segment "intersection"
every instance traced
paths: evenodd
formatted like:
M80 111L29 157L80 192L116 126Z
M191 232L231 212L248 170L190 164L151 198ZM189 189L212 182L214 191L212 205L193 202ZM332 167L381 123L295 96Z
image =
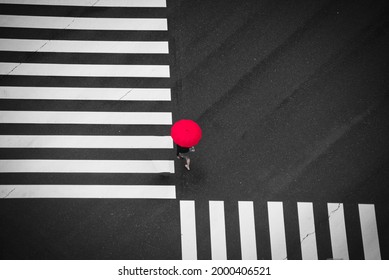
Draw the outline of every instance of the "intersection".
M0 1L0 99L0 197L2 238L7 241L1 248L1 259L388 259L387 165L388 161L387 64L387 6L383 0L369 5L360 1L299 1L293 5L278 1L135 1L72 1L14 1ZM174 145L169 135L171 124L182 118L194 119L202 127L204 135L194 154L190 173L175 156Z

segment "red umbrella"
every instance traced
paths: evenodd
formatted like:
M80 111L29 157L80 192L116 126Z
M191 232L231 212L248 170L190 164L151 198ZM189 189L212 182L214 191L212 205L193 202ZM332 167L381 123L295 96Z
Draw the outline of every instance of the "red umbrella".
M185 119L178 121L172 126L171 131L171 138L172 136L174 142L180 146L183 147L190 147L194 146L198 144L202 136L202 131L198 124L195 122L191 120Z

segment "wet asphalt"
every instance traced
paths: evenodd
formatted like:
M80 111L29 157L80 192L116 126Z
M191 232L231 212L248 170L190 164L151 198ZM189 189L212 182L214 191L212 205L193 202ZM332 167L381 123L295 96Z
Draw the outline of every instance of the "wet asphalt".
M170 106L174 121L184 118L196 120L203 129L203 138L192 157L191 172L185 169L183 162L176 160L176 171L174 175L155 175L151 181L157 184L174 183L177 189L177 200L10 200L1 202L1 238L9 241L2 245L1 259L181 259L179 200L196 200L198 259L211 259L208 204L210 200L224 200L226 217L228 259L241 259L237 201L254 201L259 259L270 259L270 251L266 207L267 201L282 201L284 205L288 255L288 259L301 259L296 202L312 202L314 206L319 259L331 258L331 250L326 203L344 203L351 259L363 259L362 239L358 229L358 203L375 204L382 259L389 259L388 226L389 210L387 200L389 196L389 101L388 97L389 49L388 1L308 1L206 0L192 1L168 0L167 16L169 25L169 33L171 77L169 83L174 97ZM117 176L114 183L139 182L138 177ZM95 177L95 181L110 182L110 178ZM101 157L123 157L123 155L106 154ZM138 128L141 135L148 128ZM149 15L140 8L137 13ZM112 105L96 104L110 109ZM142 81L133 81L137 85L142 86ZM134 155L142 159L143 153ZM62 178L68 183L72 178ZM116 80L123 85L127 81Z

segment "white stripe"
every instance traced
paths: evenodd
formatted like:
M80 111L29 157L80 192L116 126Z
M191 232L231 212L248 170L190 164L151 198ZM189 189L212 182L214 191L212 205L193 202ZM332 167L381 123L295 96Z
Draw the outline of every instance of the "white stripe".
M164 160L15 160L0 160L0 173L81 173L166 173L174 173L174 161Z
M149 31L168 31L167 23L167 19L163 18L98 18L76 17L60 17L38 16L7 15L0 15L0 27L25 28L34 28L57 29L82 30L126 30Z
M227 260L226 239L225 226L224 205L224 201L209 201L210 228L211 240L211 254L213 260Z
M101 149L105 148L126 149L173 149L173 142L171 136L109 136L75 135L0 135L0 148L97 148Z
M328 203L329 224L332 250L333 254L333 259L340 259L347 260L349 259L348 250L346 231L344 216L344 211L342 203Z
M99 124L144 125L172 125L172 114L168 112L163 113L145 112L81 112L71 111L67 112L57 111L0 111L0 123L13 123L36 124Z
M285 230L283 208L283 202L268 202L268 210L269 226L271 249L272 260L283 260L287 259L286 239L285 234Z
M182 260L197 260L197 252L196 231L195 208L195 201L180 201L180 218L181 234Z
M104 100L127 101L171 101L171 90L167 88L83 88L61 87L12 87L0 86L0 99L49 99L72 100Z
M104 7L166 7L166 0L98 0L100 1L92 0L0 0L0 4L15 4L38 5L45 5L68 6L83 6Z
M18 75L41 76L61 76L84 77L145 77L166 78L170 77L169 65L104 65L100 64L96 65L90 64L52 64L30 63L0 63L0 75Z
M34 52L48 52L93 53L122 53L151 54L155 53L158 54L167 54L169 50L168 46L168 42L148 41L82 41L60 40L46 40L24 39L0 39L0 51L11 51Z
M0 198L109 198L154 199L176 199L175 186L161 185L162 186L144 185L0 185Z
M298 205L298 216L299 222L300 238L302 254L302 259L304 260L308 259L309 260L316 260L318 259L316 242L316 238L314 220L313 206L312 203L308 203L298 202L297 207Z
M381 256L379 242L378 232L375 211L374 204L358 204L361 227L362 236L363 244L365 259L368 260L381 260Z
M257 260L256 236L255 229L254 210L253 201L238 201L239 215L240 235L241 245L242 260Z

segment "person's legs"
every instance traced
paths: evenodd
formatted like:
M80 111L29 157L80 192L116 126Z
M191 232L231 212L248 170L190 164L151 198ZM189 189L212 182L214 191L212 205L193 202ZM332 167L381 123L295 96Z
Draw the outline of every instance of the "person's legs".
M190 158L189 157L185 157L186 161L185 168L186 166L187 170L190 170Z
M185 168L186 166L187 170L190 170L190 160L189 156L185 155L187 154L178 153L177 156L178 159L185 159L186 161Z

